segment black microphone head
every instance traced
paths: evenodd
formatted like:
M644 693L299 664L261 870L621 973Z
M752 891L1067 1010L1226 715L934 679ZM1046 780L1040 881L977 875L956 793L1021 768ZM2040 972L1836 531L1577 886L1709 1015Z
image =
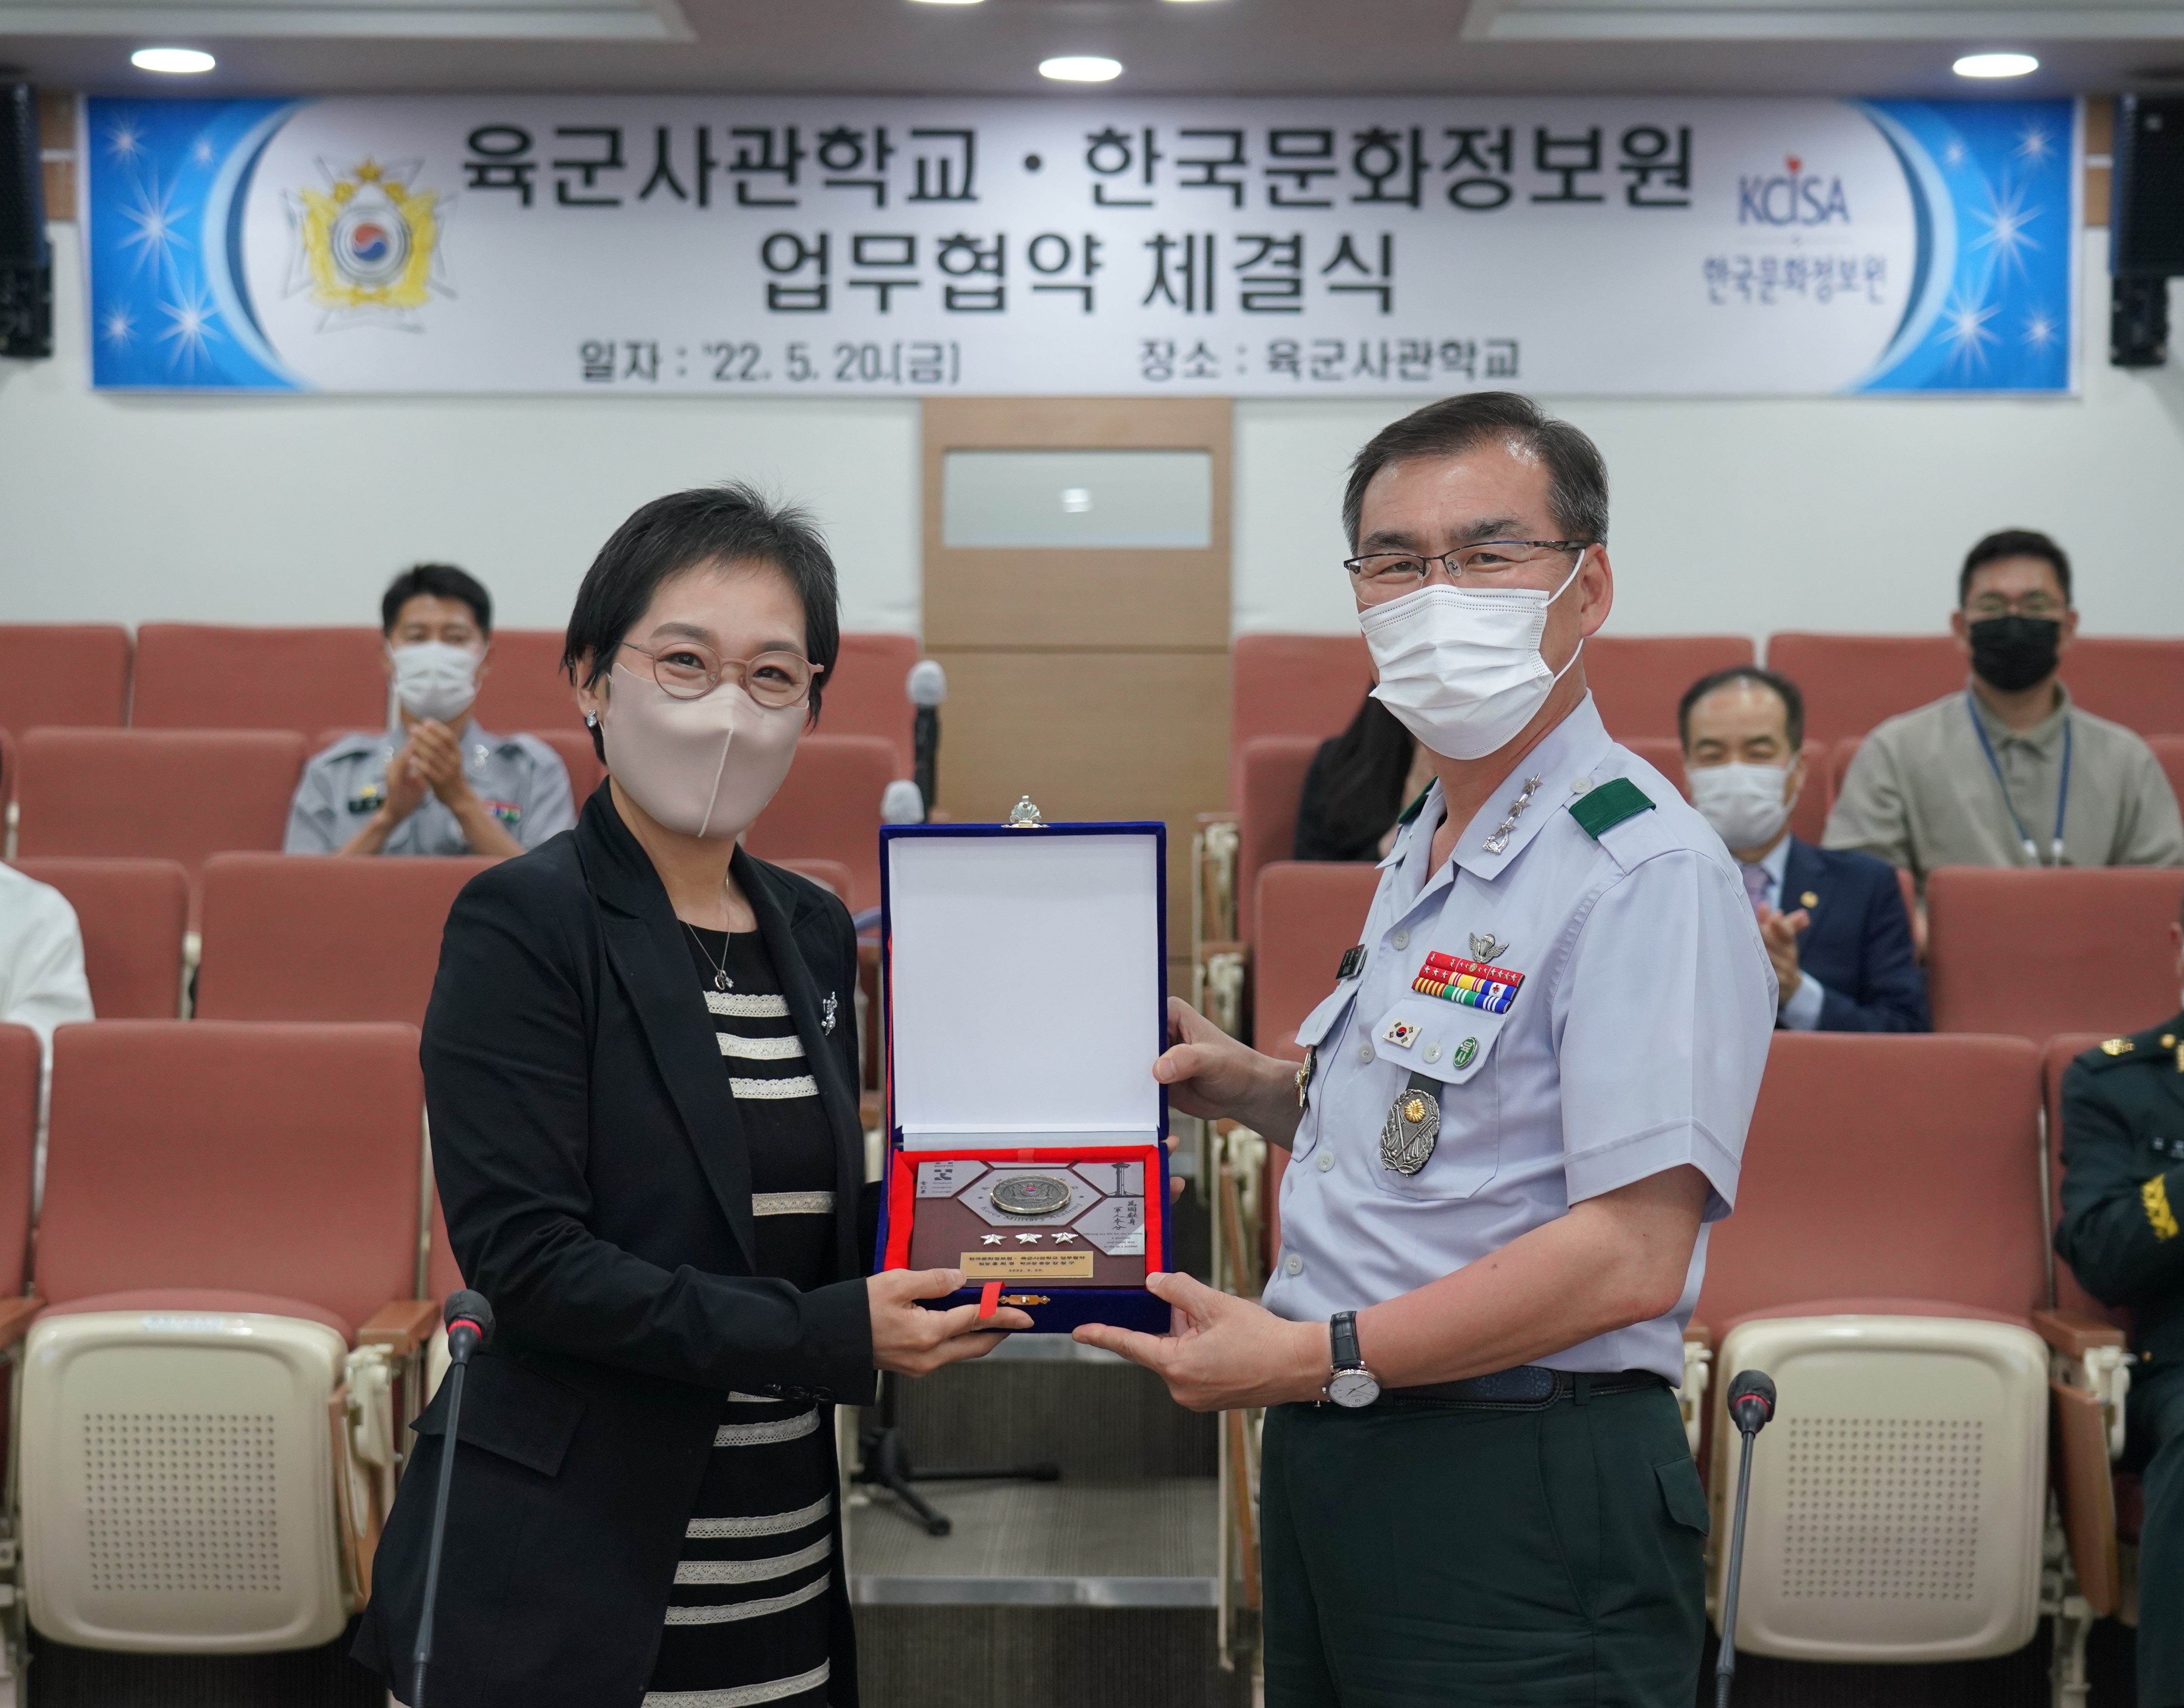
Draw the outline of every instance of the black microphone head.
M1774 1417L1777 1399L1775 1385L1765 1373L1752 1369L1740 1372L1731 1381L1726 1395L1727 1409L1741 1430L1747 1433L1755 1433Z
M907 695L913 706L922 708L938 707L944 700L947 690L945 673L940 664L930 658L919 661L909 672L905 684Z
M459 1321L468 1321L475 1330L480 1344L491 1338L493 1326L493 1314L488 1301L477 1292L465 1289L453 1292L446 1299L443 1310L443 1324L452 1331Z

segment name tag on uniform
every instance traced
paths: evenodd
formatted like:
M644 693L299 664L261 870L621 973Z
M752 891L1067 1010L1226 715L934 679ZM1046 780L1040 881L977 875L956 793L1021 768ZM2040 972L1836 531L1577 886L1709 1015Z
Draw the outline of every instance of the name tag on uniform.
M365 785L347 801L347 810L352 814L364 814L376 812L385 799L385 791L382 784L375 783Z

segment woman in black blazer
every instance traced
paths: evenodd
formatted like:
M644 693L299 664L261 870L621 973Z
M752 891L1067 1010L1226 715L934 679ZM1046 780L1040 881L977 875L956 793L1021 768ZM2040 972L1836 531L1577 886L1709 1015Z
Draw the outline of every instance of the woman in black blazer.
M784 776L838 648L833 566L805 518L734 485L676 494L640 509L604 548L578 594L566 660L610 773L571 831L472 880L450 913L422 1048L436 1170L454 1253L498 1324L466 1378L431 1662L428 1708L707 1708L724 1704L853 1708L858 1699L835 1486L831 1407L870 1401L876 1368L913 1376L986 1351L1024 1317L920 1307L963 1284L952 1270L866 1275L853 924L838 899L736 846ZM445 1390L416 1421L415 1448L380 1549L355 1654L410 1702L431 1508L445 1431Z

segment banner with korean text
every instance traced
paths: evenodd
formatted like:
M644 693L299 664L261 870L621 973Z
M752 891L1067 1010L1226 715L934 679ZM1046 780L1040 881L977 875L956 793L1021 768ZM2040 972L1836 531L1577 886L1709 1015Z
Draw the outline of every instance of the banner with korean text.
M481 97L84 103L93 382L101 388L432 394L1429 395L1496 384L1557 394L1685 395L2070 392L2075 385L2078 123L2071 102L1581 98L1132 101L1073 94L1042 100Z

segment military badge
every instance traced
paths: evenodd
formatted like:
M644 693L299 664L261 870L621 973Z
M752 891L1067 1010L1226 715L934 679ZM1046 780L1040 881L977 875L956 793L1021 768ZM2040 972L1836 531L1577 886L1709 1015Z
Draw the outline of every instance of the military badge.
M1430 1158L1436 1146L1440 1125L1440 1108L1436 1097L1413 1080L1390 1107L1380 1137L1380 1157L1384 1166L1407 1177L1417 1175Z
M1467 960L1435 952L1429 954L1412 987L1414 991L1499 1014L1506 1012L1524 980L1523 974L1478 961Z

